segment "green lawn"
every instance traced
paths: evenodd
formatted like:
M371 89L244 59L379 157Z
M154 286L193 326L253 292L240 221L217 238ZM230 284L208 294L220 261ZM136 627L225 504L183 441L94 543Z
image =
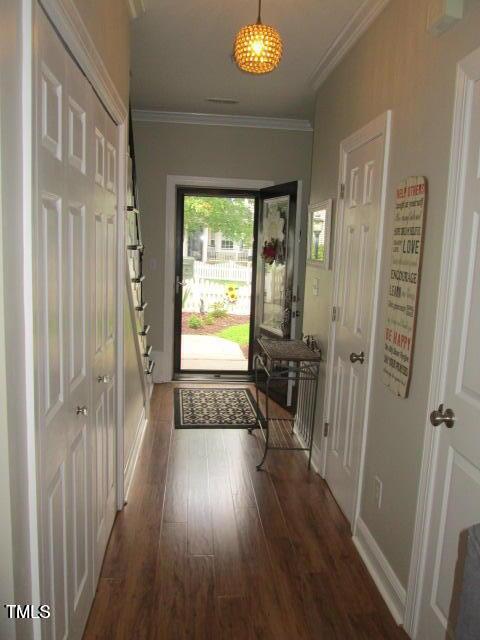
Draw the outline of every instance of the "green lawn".
M249 322L244 324L234 325L226 328L215 334L217 336L239 344L240 346L244 345L248 345L249 342L250 326Z

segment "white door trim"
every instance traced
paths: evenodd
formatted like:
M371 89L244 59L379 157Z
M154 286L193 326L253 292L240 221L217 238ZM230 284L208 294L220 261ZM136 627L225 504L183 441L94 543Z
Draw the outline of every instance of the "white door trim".
M456 84L446 211L444 227L432 363L428 400L429 411L437 406L443 400L448 352L448 340L450 333L454 298L452 291L455 273L455 252L459 238L460 228L458 212L463 208L463 187L465 176L468 145L470 112L474 83L480 79L480 49L477 49L458 64ZM425 429L417 506L408 585L404 628L413 639L417 636L425 571L425 566L433 503L435 471L440 431L433 429L426 414L425 419Z
M34 284L34 250L33 209L35 199L33 185L33 154L34 148L33 105L34 78L33 67L33 31L34 27L33 4L34 0L22 0L22 163L22 179L23 257L23 305L25 333L24 338L25 369L26 431L26 459L28 483L28 516L31 593L32 603L40 603L41 596L40 536L38 502L39 494L37 481L38 477L37 458L37 409L35 397L35 380L36 368L34 339L35 333ZM36 640L43 637L39 620L33 620L31 637Z
M116 335L117 339L116 358L116 372L117 388L116 407L117 421L116 444L116 484L117 492L116 499L117 511L124 508L126 487L125 476L124 441L125 388L124 341L125 276L126 262L125 239L125 215L127 203L128 157L128 119L126 118L118 127L118 157L117 218L117 248L116 271L117 304L116 313Z
M377 251L373 303L372 323L370 337L370 354L368 360L365 413L362 429L361 448L354 502L355 507L352 522L352 531L355 536L360 510L360 501L363 482L366 437L369 417L369 409L371 390L373 365L375 352L375 339L377 324L382 255L387 184L391 137L392 112L389 110L340 143L340 156L337 218L335 226L335 242L333 260L334 280L332 298L332 306L338 306L340 276L338 267L341 255L341 232L344 216L345 203L341 196L341 185L345 184L346 176L347 158L348 154L357 148L381 136L384 140L383 173L382 178L379 223L377 241L377 245L381 250ZM332 321L329 333L325 396L325 414L324 421L330 423L331 407L331 395L333 376L333 352L336 324ZM326 474L327 444L328 436L322 435L322 451L321 474L323 478Z
M257 190L273 185L274 181L264 180L216 178L175 175L167 175L165 219L165 238L170 240L165 244L164 259L164 284L163 325L164 329L163 342L163 351L157 351L153 353L155 361L154 382L158 383L171 381L173 376L173 348L174 326L175 276L175 237L176 227L176 191L178 186L187 186L217 188L248 189Z

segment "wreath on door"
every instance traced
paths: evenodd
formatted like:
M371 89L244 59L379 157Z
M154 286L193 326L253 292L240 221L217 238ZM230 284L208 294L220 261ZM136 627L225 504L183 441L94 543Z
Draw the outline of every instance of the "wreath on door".
M265 262L265 263L270 265L274 263L276 259L277 255L277 250L278 240L271 240L269 241L265 241L262 251L262 258Z

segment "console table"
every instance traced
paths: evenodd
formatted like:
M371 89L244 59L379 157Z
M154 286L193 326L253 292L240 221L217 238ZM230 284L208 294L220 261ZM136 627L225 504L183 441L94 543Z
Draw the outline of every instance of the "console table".
M322 357L320 350L314 350L301 340L291 340L262 338L257 339L259 350L254 359L255 381L257 409L257 425L264 439L264 450L262 458L256 469L262 469L269 451L273 450L308 451L308 465L310 469L314 434L315 414L320 364ZM295 415L288 418L271 417L270 383L275 380L282 380L298 385L299 395ZM265 374L265 416L261 412L259 400L259 372Z

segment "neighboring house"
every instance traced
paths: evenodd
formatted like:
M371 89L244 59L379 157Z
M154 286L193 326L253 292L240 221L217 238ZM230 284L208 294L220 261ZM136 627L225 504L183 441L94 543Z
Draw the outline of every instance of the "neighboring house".
M186 238L184 238L184 256L189 256L204 262L251 262L252 258L252 247L245 247L243 243L226 238L222 232L213 232L208 228L201 231L197 231L189 232Z

